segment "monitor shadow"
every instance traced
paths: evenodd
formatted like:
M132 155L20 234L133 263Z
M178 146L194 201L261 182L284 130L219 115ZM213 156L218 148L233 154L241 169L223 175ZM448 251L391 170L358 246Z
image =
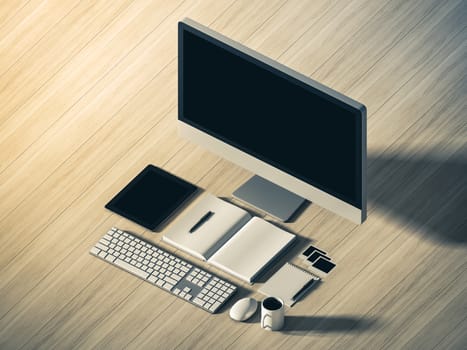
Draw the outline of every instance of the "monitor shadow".
M467 244L467 156L467 150L460 152L446 159L428 154L421 157L397 155L368 156L368 199L370 207L374 206L377 210L382 210L406 224L421 228L423 233L429 238L436 240L444 244Z

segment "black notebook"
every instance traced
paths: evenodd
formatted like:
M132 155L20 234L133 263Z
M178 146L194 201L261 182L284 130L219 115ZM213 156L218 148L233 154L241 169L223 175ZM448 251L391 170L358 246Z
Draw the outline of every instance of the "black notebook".
M154 231L163 223L182 205L197 192L198 188L194 185L167 172L159 168L149 164L104 207L135 222L153 231Z

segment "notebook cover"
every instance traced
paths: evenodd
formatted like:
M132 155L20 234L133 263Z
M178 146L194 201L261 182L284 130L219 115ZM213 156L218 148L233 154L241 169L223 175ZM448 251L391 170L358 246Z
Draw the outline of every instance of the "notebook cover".
M270 263L295 239L295 235L288 232L260 218L254 217L246 224L209 259L208 262L225 271L249 283L253 283L255 279L269 263Z
M293 298L307 283L314 279L318 281L320 278L296 266L286 262L258 291L266 295L281 298L287 306L291 306L296 302Z

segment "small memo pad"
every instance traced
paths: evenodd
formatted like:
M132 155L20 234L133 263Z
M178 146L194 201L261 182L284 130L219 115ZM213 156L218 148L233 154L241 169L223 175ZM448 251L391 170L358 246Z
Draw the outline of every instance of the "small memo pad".
M296 266L286 262L259 290L260 292L268 296L273 296L282 299L287 306L293 306L298 299L293 298L309 283L312 282L316 282L320 280L320 278Z

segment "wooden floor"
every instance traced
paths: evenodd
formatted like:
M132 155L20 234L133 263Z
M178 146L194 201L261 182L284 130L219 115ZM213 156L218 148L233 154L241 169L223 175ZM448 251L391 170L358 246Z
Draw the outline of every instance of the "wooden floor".
M0 349L144 348L153 349L467 349L467 2L460 0L356 0L342 1L320 0L169 0L1 0L0 7ZM368 109L368 220L359 226L311 204L288 228L302 237L289 259L309 240L330 253L338 267L304 300L287 310L285 330L273 334L260 329L257 317L249 323L235 323L228 318L228 306L213 316L89 255L89 249L113 225L129 229L159 243L162 233L154 234L104 209L104 204L148 163L158 165L217 195L230 198L232 191L252 174L177 136L177 21L187 16L364 103ZM262 298L256 291L262 283L250 287L230 278L242 287L239 294Z

